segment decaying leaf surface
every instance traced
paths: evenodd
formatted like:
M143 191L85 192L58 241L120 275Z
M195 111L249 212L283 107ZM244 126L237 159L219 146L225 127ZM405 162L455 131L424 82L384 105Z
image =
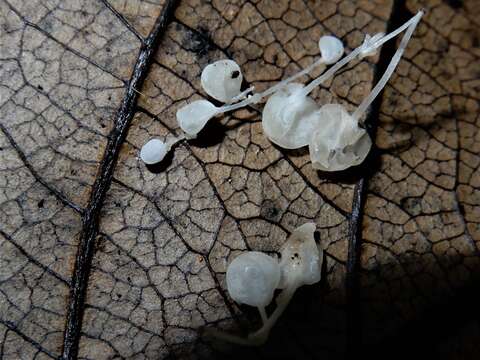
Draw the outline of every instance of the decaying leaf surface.
M198 336L200 327L213 326L235 331L259 325L256 312L236 305L227 295L224 278L227 264L234 256L247 249L276 253L294 227L312 221L316 223L326 255L322 284L300 290L265 348L236 350L237 357L337 358L361 345L371 346L371 356L381 353L401 329L415 329L405 339L455 357L455 347L478 332L478 321L466 317L461 331L440 347L427 336L422 344L413 334L434 328L422 323L446 312L457 314L458 294L464 293L478 270L480 161L478 7L474 1L394 4L390 2L240 1L180 1L171 17L172 1L1 1L0 65L0 357L8 359L66 357L93 358L206 358L231 356L231 347L212 343ZM366 121L379 147L364 166L331 178L312 169L306 150L285 151L272 145L262 134L258 108L249 108L212 121L195 142L182 142L161 166L147 169L138 159L139 148L150 138L179 135L174 112L188 101L205 97L200 86L200 70L210 62L227 57L237 60L248 83L261 89L311 63L318 55L318 38L325 34L339 35L350 49L361 44L364 34L385 31L401 23L422 6L427 12L393 78ZM319 103L339 102L351 110L362 101L393 50L388 47L368 62L354 63L313 96ZM152 52L150 65L144 60Z

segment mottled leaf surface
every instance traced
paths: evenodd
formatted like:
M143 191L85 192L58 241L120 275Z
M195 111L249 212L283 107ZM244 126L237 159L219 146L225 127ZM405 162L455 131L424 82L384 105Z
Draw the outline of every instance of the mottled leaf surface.
M476 1L377 2L363 1L180 1L171 15L171 0L104 0L34 1L0 0L0 357L7 359L81 358L86 359L133 358L137 359L250 358L341 358L367 348L372 357L384 357L394 344L407 342L454 360L478 354L479 323L475 313L478 294L472 289L479 267L480 222L479 7ZM364 165L340 174L324 174L311 169L307 150L287 151L272 145L262 134L260 106L247 108L213 120L195 141L181 142L161 165L148 168L137 158L140 147L151 137L168 138L181 134L175 119L176 110L191 100L207 98L200 85L200 70L210 62L227 57L239 62L247 85L262 89L318 59L318 38L324 34L335 34L351 49L361 44L364 34L392 30L421 8L428 10L393 77L366 118L367 127L376 140L376 147ZM226 264L247 249L275 254L294 228L310 220L316 223L325 254L322 283L300 290L264 348L244 350L203 338L199 332L207 326L243 333L260 325L256 310L234 304L225 289ZM318 103L338 102L352 110L364 99L394 52L393 43L372 58L353 63L312 95ZM403 344L397 356L411 348Z

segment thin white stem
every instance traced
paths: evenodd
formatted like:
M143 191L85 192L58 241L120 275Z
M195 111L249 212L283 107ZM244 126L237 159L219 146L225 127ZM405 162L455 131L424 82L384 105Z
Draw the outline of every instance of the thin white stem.
M420 10L417 14L404 24L395 30L388 34L384 36L380 39L374 44L374 48L378 48L379 47L389 40L395 37L406 29L414 23L418 23L420 19L423 16L424 12Z
M256 95L251 96L244 100L234 104L228 104L217 108L217 112L216 115L226 112L236 110L243 107L247 106L252 103L257 102L253 99L259 94L254 94Z
M230 100L229 103L230 104L234 103L240 100L242 100L246 97L248 93L253 92L253 91L255 87L253 86L250 87L237 95Z
M266 313L265 307L258 307L259 312L262 320L262 323L265 324L267 322L268 318L267 314Z
M269 319L265 313L265 309L261 307L258 308L263 321L263 326L258 330L253 333L249 334L247 338L244 338L221 331L209 328L205 331L205 335L214 337L226 341L237 344L251 346L257 346L265 343L272 328L286 309L297 288L296 286L291 286L282 291L277 298L277 307Z
M338 62L333 66L326 72L316 79L311 82L307 86L303 88L301 94L304 96L306 96L316 87L333 76L337 70L338 70L356 57L361 51L361 47L358 47L348 55Z
M169 150L177 143L187 138L185 134L183 134L176 138L172 138L169 140L165 142L165 143Z
M260 93L255 94L240 102L233 104L228 104L218 108L217 115L226 112L231 111L247 106L252 103L258 103L263 98L270 95L279 90L285 86L289 83L310 72L317 66L324 63L323 57L316 61L304 69L288 78L280 82L264 91ZM241 93L235 98L240 98Z
M409 24L408 28L405 34L402 39L398 49L394 55L385 72L380 80L371 92L362 102L352 115L352 117L358 121L380 92L384 87L390 78L399 62L412 35L423 13L421 10L419 13L408 22ZM391 38L390 34L385 37ZM383 39L378 42L383 43ZM397 35L400 32L395 31Z
M262 343L266 341L271 330L276 323L287 307L293 296L297 288L298 287L287 287L279 296L277 299L277 306L275 310L272 314L260 329L253 333L248 336L248 339L253 340L257 343L257 342Z
M312 71L315 67L321 64L324 64L325 62L323 58L319 58L319 59L299 72L284 80L283 80L270 88L259 94L261 98L265 97L279 90L291 82Z

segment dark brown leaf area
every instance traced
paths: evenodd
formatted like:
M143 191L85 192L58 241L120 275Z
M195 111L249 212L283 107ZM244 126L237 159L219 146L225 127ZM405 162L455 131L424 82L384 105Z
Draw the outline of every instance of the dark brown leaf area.
M76 324L79 359L179 359L244 358L335 359L365 351L373 358L401 358L413 354L426 354L432 358L473 359L479 356L478 286L480 230L480 7L478 1L336 1L284 0L223 1L181 0L159 42L146 76L125 141L121 145L112 180L101 189L95 180L106 176L102 165L108 141L116 141L116 113L125 97L136 59L168 0L0 0L0 359L44 359L65 356L63 345L74 277L75 259L86 230L98 221L96 244L89 275L82 322ZM215 60L230 56L240 64L247 83L261 89L311 63L318 55L318 37L335 33L350 49L361 44L364 34L389 30L407 19L420 8L428 10L396 72L376 106L367 117L367 123L376 133L376 148L366 165L332 177L312 170L306 150L285 151L272 145L262 134L260 112L252 107L212 121L196 141L182 142L165 162L149 170L138 159L138 150L149 138L179 135L174 112L188 101L205 97L199 82L202 67ZM276 253L293 228L308 221L316 222L326 254L321 284L300 289L266 346L258 349L243 349L209 341L198 334L202 328L211 326L241 333L260 325L255 309L237 306L227 295L224 278L227 264L235 256L248 249ZM366 95L391 54L388 45L376 58L353 64L313 95L319 103L338 102L352 110ZM106 195L98 220L85 217L95 191ZM349 240L357 240L358 254Z

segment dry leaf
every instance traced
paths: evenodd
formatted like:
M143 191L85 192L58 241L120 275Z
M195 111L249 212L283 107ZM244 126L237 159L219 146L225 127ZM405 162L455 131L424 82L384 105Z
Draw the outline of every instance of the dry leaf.
M479 5L477 1L411 1L393 6L392 1L369 2L297 1L180 1L177 7L171 0L94 0L43 1L1 0L0 13L0 357L5 359L54 358L129 358L139 359L236 357L271 358L336 358L365 348L371 357L383 357L394 346L402 348L393 357L407 353L413 343L434 358L441 352L449 359L480 353L473 345L480 332L475 316L477 293L471 286L478 271L480 231ZM285 151L272 145L262 134L258 109L249 108L213 121L197 140L180 144L162 167L148 169L138 159L139 148L150 138L179 134L174 112L188 101L205 97L200 86L201 68L218 59L232 58L240 64L247 83L261 90L318 58L318 38L327 33L342 38L349 50L361 44L365 33L373 34L396 27L423 6L427 10L397 70L366 122L378 146L364 165L345 173L330 175L313 171L306 150ZM199 328L211 326L240 331L259 326L256 311L235 305L225 290L225 267L235 255L247 249L276 253L291 231L300 224L315 221L326 253L322 283L299 290L265 348L235 350L227 344L214 344L199 337ZM371 59L353 64L313 95L319 103L338 102L352 110L366 95L393 52L393 44Z

